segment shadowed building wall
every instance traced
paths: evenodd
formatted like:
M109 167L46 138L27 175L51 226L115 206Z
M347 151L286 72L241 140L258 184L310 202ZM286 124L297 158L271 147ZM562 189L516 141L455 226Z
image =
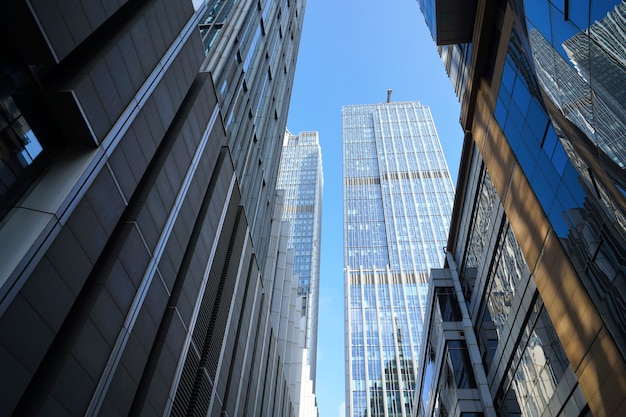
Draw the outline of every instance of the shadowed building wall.
M264 276L273 243L271 230L277 196L275 187L305 5L305 0L209 0L195 11L190 1L133 0L110 2L90 0L79 2L17 1L7 5L0 18L0 45L2 49L0 167L0 366L7 381L0 389L0 415L290 415L294 413L276 332L269 318L273 276Z

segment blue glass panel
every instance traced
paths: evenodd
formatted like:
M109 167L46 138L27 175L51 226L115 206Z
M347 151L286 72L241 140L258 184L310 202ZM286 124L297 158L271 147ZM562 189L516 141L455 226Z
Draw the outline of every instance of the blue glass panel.
M567 211L563 208L558 200L555 201L548 215L553 228L559 238L567 238L569 231L569 227L566 221L566 217L568 216Z
M524 125L524 115L513 100L509 106L508 120L507 118L507 126L511 122L515 123L516 130L521 131Z
M550 19L549 2L542 0L525 0L524 3L526 15L527 19L542 33L544 37L550 41L551 37Z
M543 108L539 103L536 98L532 98L529 104L528 109L526 113L526 121L530 126L534 133L537 138L542 138L546 130L546 126L548 122L548 118Z
M503 127L506 120L506 108L500 99L500 97L498 97L498 101L496 103L496 110L494 111L494 115L500 126L501 127Z
M590 21L593 22L599 21L606 17L608 13L614 9L617 4L621 3L620 1L612 0L592 0L591 3L591 14Z
M556 134L552 125L550 125L546 132L543 142L543 146L542 146L546 153L546 154L551 156L557 143L558 139L557 135Z
M510 62L510 58L507 54L507 58L504 65L501 84L500 88L505 87L508 91L512 91L515 83L516 73L514 69L514 65Z
M585 30L590 26L589 19L589 11L590 2L587 0L569 0L568 5L568 17L573 23L577 25L580 30Z
M571 194L567 186L564 181L560 181L556 192L556 196L558 201L560 205L565 211L578 206L574 198Z
M553 7L552 6L550 11L552 22L552 43L555 49L563 58L567 63L570 60L561 45L567 40L571 38L579 32L579 30L575 25L570 22L565 20L563 15L560 11Z
M505 88L500 90L500 95L496 104L495 115L499 125L503 128L506 123L506 119L509 112L509 106L511 103L511 97Z
M536 164L536 160L538 152L537 147L530 147L524 142L520 142L518 147L516 153L517 158L526 175L530 178L534 170Z
M504 86L500 89L499 98L502 103L504 108L508 110L509 107L511 102L511 96L509 90L505 87ZM504 121L504 118L501 120Z
M534 146L539 144L539 140L535 135L528 123L524 123L524 126L522 131L521 136L522 137L524 142L533 144L533 146Z
M555 168L551 163L544 151L540 151L538 155L538 162L537 169L542 171L545 178L549 183L550 187L553 191L557 189L559 182L560 184L561 178L560 173L557 172Z
M555 190L551 187L549 182L540 169L537 169L532 177L531 182L532 187L545 212L548 212L551 206L555 196Z
M520 141L520 132L512 122L508 121L504 126L504 133L511 147L514 151L516 150Z
M578 207L582 207L586 196L586 193L582 186L580 182L579 174L571 163L567 162L564 170L562 175L563 181L568 189L575 202L574 206Z
M562 174L565 167L565 165L568 160L567 156L561 144L555 147L553 154L551 159L554 166L559 173Z
M556 8L563 13L565 12L565 3L568 1L566 0L551 0L552 2L552 6Z
M512 96L514 101L522 113L526 113L531 98L526 83L520 78L516 83L514 87Z

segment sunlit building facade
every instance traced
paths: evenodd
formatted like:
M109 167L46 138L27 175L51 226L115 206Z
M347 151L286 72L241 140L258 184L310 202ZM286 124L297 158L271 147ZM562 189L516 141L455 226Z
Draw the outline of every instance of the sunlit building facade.
M626 80L626 4L620 1L553 2L537 0L450 2L448 10L438 9L435 1L418 0L462 105L460 123L466 132L444 269L432 272L435 284L429 294L421 359L425 364L419 371L415 415L508 416L622 416L626 411L626 257L626 176L624 84ZM461 342L463 353L454 350Z
M289 282L286 234L281 234L282 206L276 184L306 0L211 0L194 2L181 0L57 1L17 1L4 5L0 18L0 307L0 415L126 416L131 415L188 416L293 416L297 415L296 374L288 370L302 369L302 357L294 356L297 334L305 335L288 309L277 310L283 300L287 306L297 297L297 283Z
M344 251L346 306L346 415L351 417L410 416L418 364L417 356L422 330L422 320L430 268L442 266L446 239L454 193L449 173L429 108L416 102L388 102L383 104L343 106L343 173Z
M312 380L315 384L319 293L320 246L321 234L323 177L321 148L319 144L318 132L304 132L294 135L286 130L277 185L278 189L285 190L285 207L282 218L289 223L289 246L294 252L294 262L293 273L298 276L298 296L301 297L299 309L306 321L306 346L308 353Z

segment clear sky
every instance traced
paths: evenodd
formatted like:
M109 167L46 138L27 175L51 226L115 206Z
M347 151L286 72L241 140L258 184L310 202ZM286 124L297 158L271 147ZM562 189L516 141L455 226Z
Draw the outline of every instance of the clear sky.
M317 394L320 417L343 416L345 396L343 254L341 140L341 106L352 104L372 104L386 101L387 89L393 89L392 101L418 101L430 107L454 183L456 181L463 136L459 123L460 108L416 0L308 0L287 127L294 134L310 130L318 131L321 144L325 182L323 208L317 378Z

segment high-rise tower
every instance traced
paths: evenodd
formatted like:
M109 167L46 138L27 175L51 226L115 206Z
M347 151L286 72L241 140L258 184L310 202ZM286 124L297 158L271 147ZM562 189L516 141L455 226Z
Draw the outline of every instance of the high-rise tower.
M315 384L317 342L320 266L320 250L322 207L323 177L321 151L317 132L300 132L297 136L286 131L277 186L285 192L285 208L283 212L283 220L289 222L289 247L294 250L294 264L293 273L299 276L298 293L301 298L301 312L306 321L306 346L310 360L311 378Z
M450 1L444 9L435 0L418 0L461 102L461 126L466 132L448 244L446 269L435 273L438 284L431 293L427 334L421 355L424 361L417 416L454 413L489 416L622 416L626 411L626 296L626 150L625 146L626 4L618 0L566 2L537 1ZM448 314L456 304L459 314Z
M411 410L417 364L417 354L421 336L423 311L430 268L442 265L453 198L453 187L429 108L416 102L388 102L384 104L344 106L343 113L344 256L346 301L347 415L351 417L374 416L408 416Z
M208 0L195 11L190 0L17 1L6 4L0 17L1 73L0 88L0 364L5 382L0 387L0 415L220 415L291 416L294 412L292 386L285 364L289 342L274 322L291 315L270 313L274 287L291 294L268 260L281 258L280 265L286 265L275 231L282 214L276 209L279 196L275 189L306 0Z

